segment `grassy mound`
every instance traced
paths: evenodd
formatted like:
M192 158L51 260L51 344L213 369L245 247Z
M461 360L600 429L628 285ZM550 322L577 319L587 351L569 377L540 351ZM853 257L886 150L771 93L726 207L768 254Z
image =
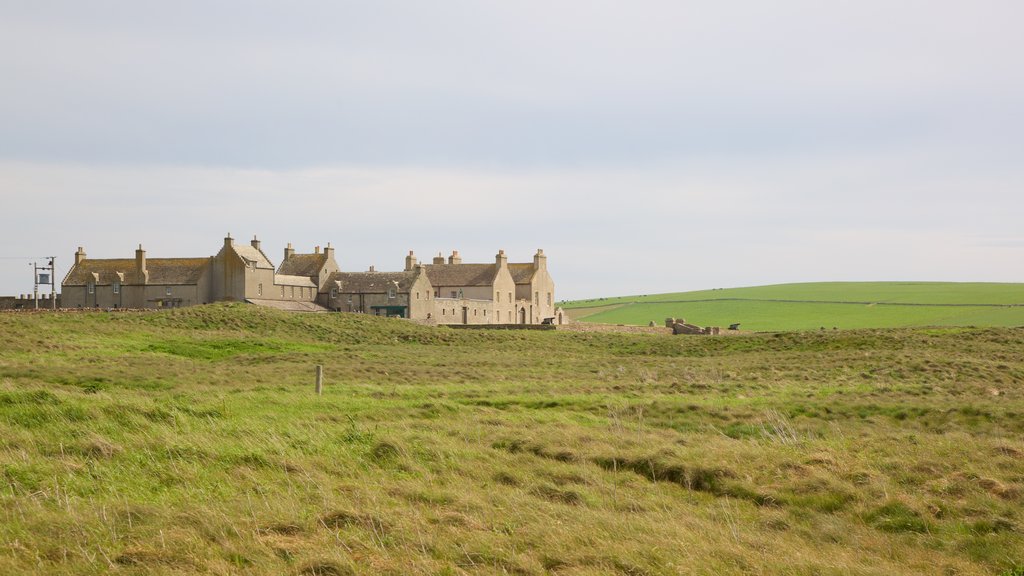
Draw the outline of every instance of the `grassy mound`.
M1024 329L925 329L833 331L704 338L566 332L460 331L350 314L294 315L243 305L215 305L157 313L2 314L0 323L0 573L82 574L130 573L363 574L394 573L558 573L1011 574L1024 559ZM325 366L325 395L313 395L313 366Z

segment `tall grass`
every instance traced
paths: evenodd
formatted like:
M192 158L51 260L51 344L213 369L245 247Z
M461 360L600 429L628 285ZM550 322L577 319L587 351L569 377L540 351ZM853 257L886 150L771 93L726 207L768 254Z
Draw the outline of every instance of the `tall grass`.
M1024 329L847 331L709 338L555 332L457 331L352 315L289 315L252 307L219 305L151 314L3 314L0 325L0 573L443 574L473 573L662 574L1010 574L1024 559ZM325 395L313 394L313 367L325 367Z

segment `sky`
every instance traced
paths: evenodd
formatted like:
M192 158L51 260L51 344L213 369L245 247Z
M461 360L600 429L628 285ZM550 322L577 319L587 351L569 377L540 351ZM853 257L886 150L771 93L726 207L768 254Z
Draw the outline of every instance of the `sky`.
M59 278L66 272L79 245L93 258L131 258L140 243L151 258L213 256L228 233L241 242L257 236L275 265L289 241L302 253L331 242L342 270L401 269L409 249L422 259L459 249L465 261L491 262L499 248L523 263L543 247L561 300L806 281L906 280L1024 282L1024 34L1024 3L1018 1L868 0L685 1L274 1L0 0L0 296L32 292L32 262L56 255Z

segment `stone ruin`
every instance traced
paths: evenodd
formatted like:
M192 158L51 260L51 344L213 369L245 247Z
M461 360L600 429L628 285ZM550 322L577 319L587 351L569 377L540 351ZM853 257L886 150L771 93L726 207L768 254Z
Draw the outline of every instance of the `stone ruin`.
M719 335L722 329L716 326L702 327L687 323L682 317L678 319L669 317L665 322L666 327L671 328L674 335L688 334L689 335Z

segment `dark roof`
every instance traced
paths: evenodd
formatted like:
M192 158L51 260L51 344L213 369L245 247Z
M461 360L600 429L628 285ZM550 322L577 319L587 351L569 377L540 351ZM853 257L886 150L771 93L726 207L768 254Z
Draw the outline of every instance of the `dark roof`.
M535 271L533 263L510 263L508 266L513 279L516 284L529 284Z
M497 270L496 264L435 264L426 266L428 278L433 286L439 288L457 286L492 286Z
M335 272L328 278L328 287L338 286L335 282L340 282L339 290L343 293L385 293L398 282L398 292L408 292L415 281L417 275L415 271L406 272Z
M141 280L136 273L136 259L85 259L69 271L62 284L67 285L85 285L92 281L99 285L109 285L116 279L126 285L141 284ZM189 285L197 283L209 265L209 258L154 258L146 260L149 284Z
M320 270L326 262L328 256L324 253L314 253L312 254L293 254L281 263L277 271L278 274L298 276L317 276Z

